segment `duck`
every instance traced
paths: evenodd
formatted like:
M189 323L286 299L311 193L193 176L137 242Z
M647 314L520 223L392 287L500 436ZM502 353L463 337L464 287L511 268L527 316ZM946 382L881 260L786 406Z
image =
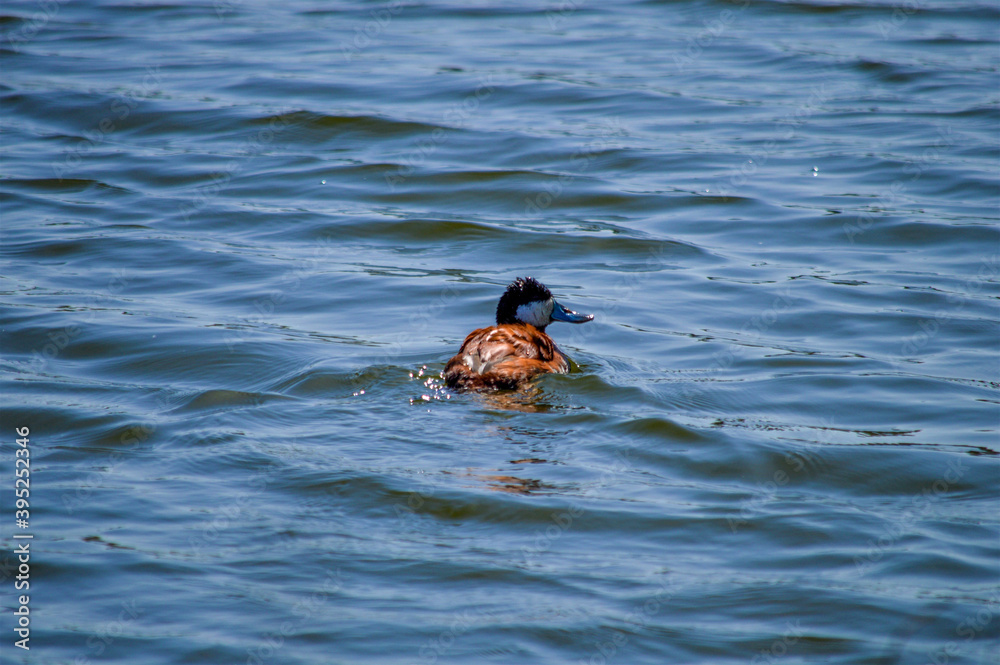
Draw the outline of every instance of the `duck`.
M551 373L567 374L570 368L569 360L544 330L551 322L558 321L579 324L594 320L593 314L581 314L568 309L556 301L548 288L532 277L516 278L500 298L496 311L496 325L477 329L467 336L457 354L448 361L442 374L447 386L460 391L518 390L540 374Z

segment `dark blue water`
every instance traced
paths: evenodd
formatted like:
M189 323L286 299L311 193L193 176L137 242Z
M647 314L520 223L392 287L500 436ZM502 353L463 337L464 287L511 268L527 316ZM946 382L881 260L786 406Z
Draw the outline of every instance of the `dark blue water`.
M2 343L0 649L4 663L622 663L935 663L1000 663L1000 5L994 0L549 2L49 2L5 2L0 10L0 208ZM573 309L596 314L594 323L548 329L576 364L571 375L543 377L528 390L480 396L448 393L437 376L469 330L488 324L506 283L530 273ZM30 458L30 525L16 527L17 449ZM17 535L30 535L30 590L17 589ZM18 648L13 613L30 593L30 651ZM30 444L17 445L16 427L30 428Z

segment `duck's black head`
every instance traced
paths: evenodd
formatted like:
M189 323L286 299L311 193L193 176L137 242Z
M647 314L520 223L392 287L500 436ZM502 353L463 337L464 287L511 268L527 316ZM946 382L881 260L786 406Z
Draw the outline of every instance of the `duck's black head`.
M518 278L510 284L498 303L496 317L498 325L514 323L528 323L543 331L547 325L553 321L562 321L574 323L582 323L594 319L593 315L578 314L562 306L554 300L549 289L532 277Z

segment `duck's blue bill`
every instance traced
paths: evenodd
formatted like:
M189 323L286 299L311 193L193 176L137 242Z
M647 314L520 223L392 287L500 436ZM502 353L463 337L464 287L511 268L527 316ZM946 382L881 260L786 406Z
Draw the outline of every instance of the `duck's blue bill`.
M591 314L582 314L569 310L554 300L554 307L551 316L552 319L571 323L583 323L593 320L594 316Z

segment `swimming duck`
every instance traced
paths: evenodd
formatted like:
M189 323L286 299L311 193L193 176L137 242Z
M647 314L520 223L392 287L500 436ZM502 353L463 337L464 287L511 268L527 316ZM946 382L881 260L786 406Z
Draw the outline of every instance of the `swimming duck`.
M497 325L478 329L468 335L458 353L447 363L443 375L447 385L453 389L470 390L516 389L539 374L548 373L569 373L568 359L545 332L546 325L554 321L582 323L593 320L593 315L582 314L569 310L555 301L549 289L530 276L517 279L509 285L499 301L496 312Z

